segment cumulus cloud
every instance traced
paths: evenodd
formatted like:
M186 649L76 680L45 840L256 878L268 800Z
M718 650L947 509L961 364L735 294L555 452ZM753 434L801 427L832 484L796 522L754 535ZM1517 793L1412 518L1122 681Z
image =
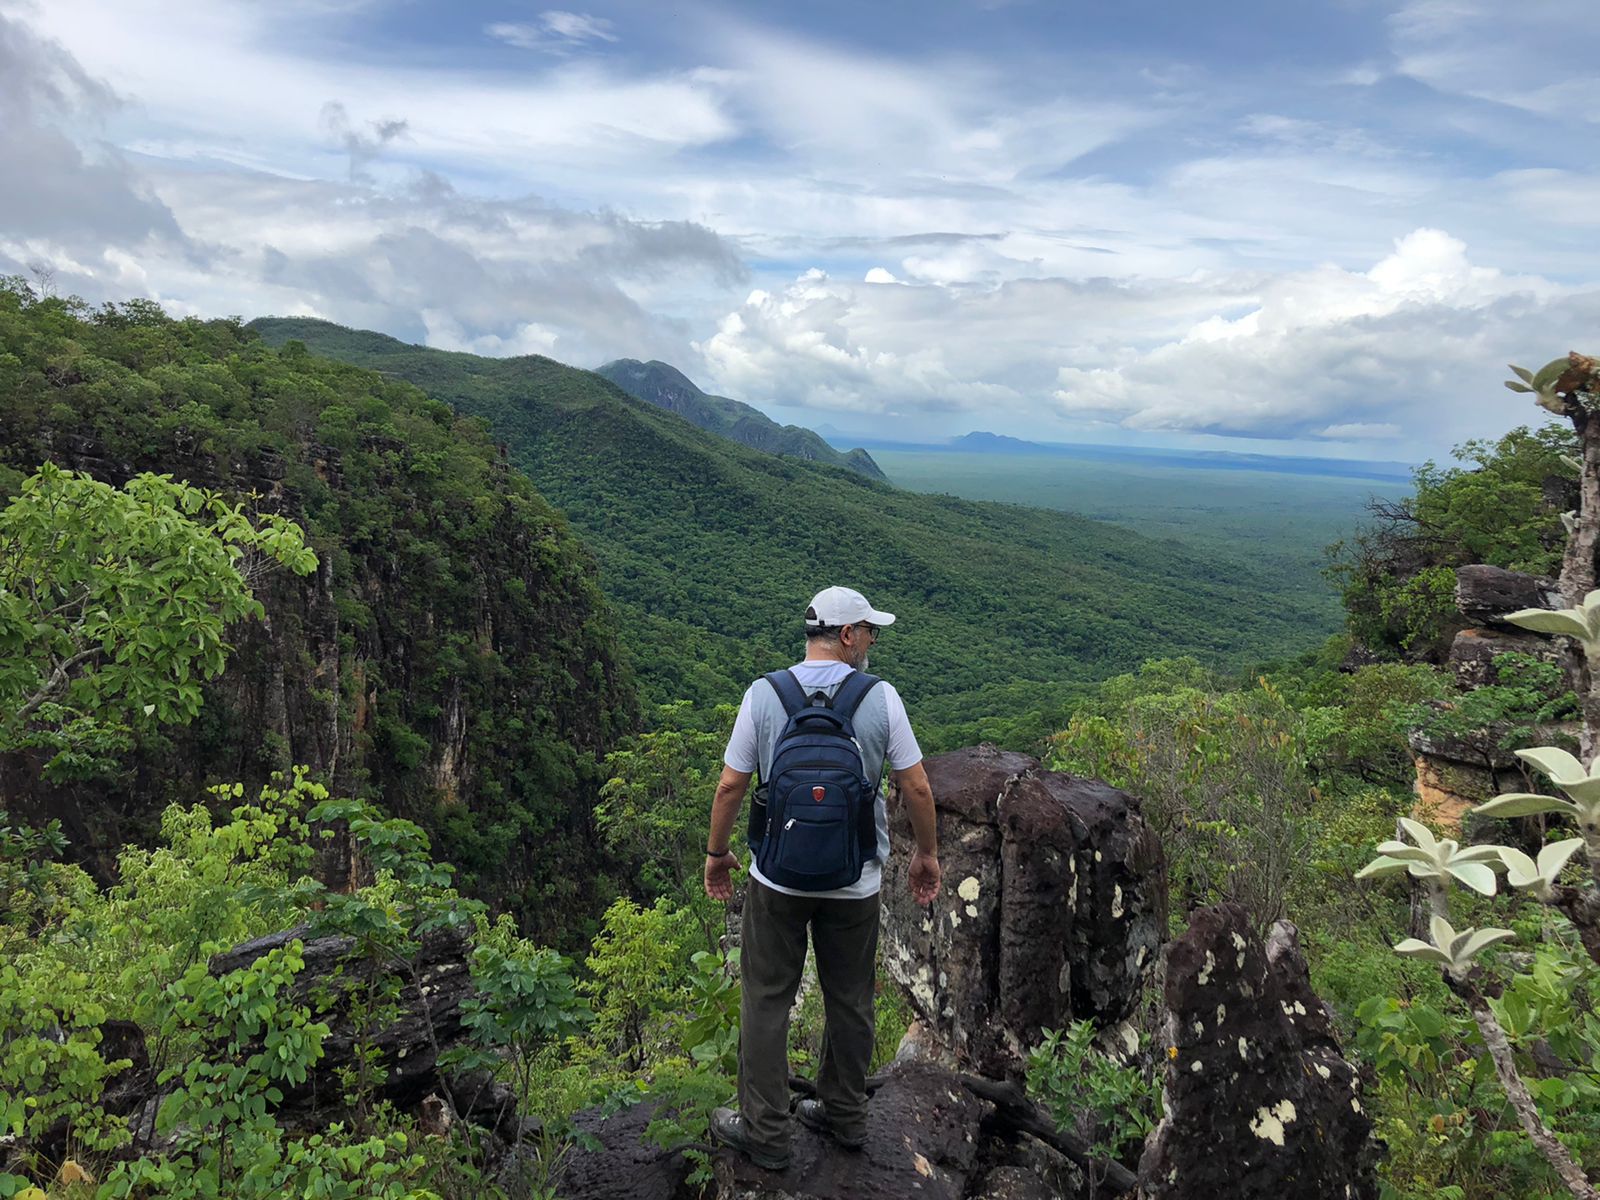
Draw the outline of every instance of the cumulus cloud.
M1505 422L1506 405L1492 385L1506 358L1537 356L1546 348L1579 338L1600 310L1600 291L1572 291L1537 277L1513 276L1471 263L1464 243L1438 230L1420 229L1399 240L1393 252L1364 273L1330 267L1275 276L1263 282L1250 309L1235 316L1216 314L1190 328L1184 335L1098 366L1063 365L1055 398L1063 414L1113 421L1128 429L1199 432L1251 437L1318 437L1356 439L1396 435L1403 429L1439 440L1475 433Z
M1534 416L1510 406L1496 384L1504 362L1553 356L1586 338L1600 315L1600 293L1476 264L1461 241L1441 231L1419 228L1363 272L1332 266L1282 273L1250 272L1136 281L1037 279L977 288L911 280L892 288L839 280L812 270L779 292L756 290L698 347L720 391L768 398L784 406L908 415L970 412L1024 419L1052 409L1068 430L1114 427L1136 432L1351 443L1398 442L1396 453L1491 433Z

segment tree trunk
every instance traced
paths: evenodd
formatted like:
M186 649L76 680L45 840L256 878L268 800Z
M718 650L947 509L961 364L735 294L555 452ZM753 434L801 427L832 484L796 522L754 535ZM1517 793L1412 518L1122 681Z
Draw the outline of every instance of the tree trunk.
M1575 608L1596 585L1596 551L1600 541L1600 419L1573 402L1569 414L1580 441L1581 470L1580 479L1580 498L1576 525L1568 539L1560 576L1560 589L1563 605ZM1571 647L1569 671L1574 692L1580 698L1583 714L1583 726L1580 742L1581 754L1586 763L1596 754L1597 735L1600 731L1600 691L1597 686L1596 664L1589 664L1580 646Z

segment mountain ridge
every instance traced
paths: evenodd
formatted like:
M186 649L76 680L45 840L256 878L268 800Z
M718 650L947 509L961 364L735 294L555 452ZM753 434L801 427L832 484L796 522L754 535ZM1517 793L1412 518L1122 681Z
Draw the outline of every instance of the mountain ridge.
M646 700L732 703L755 676L793 661L802 647L798 612L811 593L832 583L851 583L902 618L873 654L917 709L920 728L937 729L924 748L1001 738L1000 714L1026 714L1040 736L1053 731L1067 699L1100 678L1134 668L1147 657L1186 654L1238 666L1307 649L1331 631L1322 617L1278 591L1270 573L1066 513L908 492L838 467L766 454L704 431L629 394L599 375L542 358L494 359L410 346L383 335L305 319L262 319L250 324L270 345L299 340L311 349L412 383L467 415L481 417L545 496L561 508L599 564L602 587L618 612Z
M779 424L749 404L706 392L673 365L657 360L644 361L624 358L606 363L594 371L636 398L678 414L696 426L766 452L844 467L880 481L886 478L865 448L837 449L817 432L800 426Z

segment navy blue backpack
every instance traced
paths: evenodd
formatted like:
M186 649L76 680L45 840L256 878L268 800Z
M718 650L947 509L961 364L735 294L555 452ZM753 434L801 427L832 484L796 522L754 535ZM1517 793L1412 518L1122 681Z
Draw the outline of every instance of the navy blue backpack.
M852 722L861 701L880 680L856 670L846 677L830 699L820 692L808 698L794 675L785 669L764 676L773 687L788 718L775 743L768 778L762 781L752 813L751 836L755 863L769 883L800 891L828 891L858 882L864 864L877 857L875 802L878 780L868 780Z

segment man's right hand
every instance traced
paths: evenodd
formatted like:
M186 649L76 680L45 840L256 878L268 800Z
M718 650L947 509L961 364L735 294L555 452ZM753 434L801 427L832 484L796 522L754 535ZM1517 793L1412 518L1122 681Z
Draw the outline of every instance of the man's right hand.
M731 899L733 894L731 871L738 863L737 858L730 851L718 856L707 855L704 870L704 888L707 897L720 902L725 902Z
M908 884L916 903L920 905L931 904L936 898L941 887L942 871L936 854L918 850L913 853L908 870Z

